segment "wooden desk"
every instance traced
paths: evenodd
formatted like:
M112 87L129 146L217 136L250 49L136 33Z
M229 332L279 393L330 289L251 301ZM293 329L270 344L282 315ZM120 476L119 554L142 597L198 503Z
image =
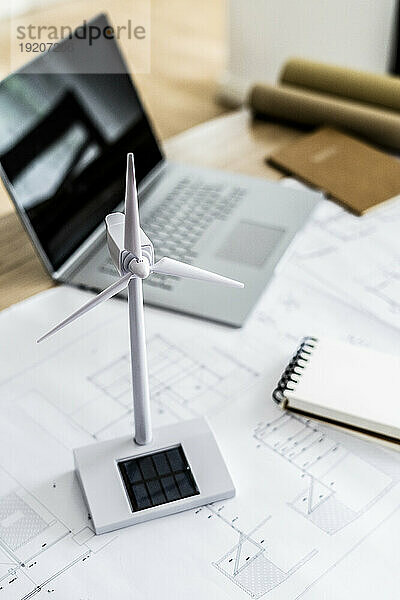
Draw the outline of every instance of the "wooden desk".
M274 179L280 179L281 173L265 164L265 156L281 145L297 137L300 133L285 126L259 121L253 121L247 111L239 111L226 116L220 117L186 131L168 140L164 145L169 159ZM48 275L36 255L28 237L14 212L0 219L0 310L12 304L55 285Z

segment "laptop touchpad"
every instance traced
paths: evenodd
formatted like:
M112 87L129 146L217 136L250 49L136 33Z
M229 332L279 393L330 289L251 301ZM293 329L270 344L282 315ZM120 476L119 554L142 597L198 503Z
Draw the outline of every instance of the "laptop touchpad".
M217 257L236 262L258 267L262 267L281 240L285 232L282 228L264 225L249 221L240 221L225 239L223 243L216 254Z

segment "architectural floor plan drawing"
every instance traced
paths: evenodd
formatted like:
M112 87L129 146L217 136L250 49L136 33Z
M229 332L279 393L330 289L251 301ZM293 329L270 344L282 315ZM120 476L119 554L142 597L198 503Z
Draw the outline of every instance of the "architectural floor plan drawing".
M274 556L274 545L270 530L271 516L267 517L247 534L241 531L235 524L224 519L223 514L213 507L207 507L236 532L237 536L237 543L226 552L223 556L212 564L233 583L253 598L260 598L274 589L289 578L318 552L313 550L301 558L295 557L290 565L290 549L288 549L284 558L284 564L279 564L279 551L278 557Z
M265 352L272 351L272 347L281 348L287 357L292 355L298 343L305 335L328 336L353 344L374 348L383 352L396 354L400 348L398 332L386 323L380 323L367 311L357 309L352 302L339 299L336 292L316 281L313 276L302 272L292 264L288 264L284 269L281 277L271 284L269 292L253 313L253 317L248 325L244 341Z
M387 309L394 314L400 314L400 268L398 264L391 269L385 268L377 279L376 282L366 287L366 291L370 294L374 296L387 305Z
M259 425L254 434L255 439L267 449L276 453L296 468L298 476L303 480L304 489L294 498L289 501L289 505L301 515L329 535L335 534L370 508L400 481L400 464L397 456L379 448L366 457L365 449L359 441L359 453L353 439L348 441L351 447L340 442L310 420L284 413L273 420ZM357 473L357 479L348 478L351 472Z
M400 273L397 240L400 217L400 198L377 208L361 218L352 215L330 201L323 201L317 208L311 221L299 237L294 247L291 261L315 277L316 281L321 281L341 297L350 299L357 308L363 308L389 324L400 327L400 313L398 303L398 294Z
M117 334L105 353L98 357L98 332L87 336L88 368L82 368L82 352L79 340L60 346L45 359L34 364L15 379L2 396L4 409L7 415L0 425L0 600L26 600L34 596L60 598L84 598L88 580L96 598L108 597L109 584L103 585L101 578L95 582L91 579L95 572L107 573L115 555L118 564L125 552L131 553L131 530L96 537L91 529L90 517L74 474L71 450L94 439L132 432L132 419L130 381L130 366L119 339L124 320L121 310L117 325L113 321L109 330L117 330ZM228 408L244 388L252 385L259 374L216 343L205 351L198 336L194 347L189 337L188 344L176 344L170 339L155 332L149 338L149 357L154 419L157 424L172 420L187 419L200 414L219 414ZM56 366L60 361L67 365L71 376L63 382L58 380ZM129 597L131 582L127 579L120 582L121 597ZM12 458L15 467L12 475L7 475L3 468ZM163 553L169 542L165 537ZM13 433L13 422L18 434Z
M54 514L37 498L23 487L4 470L0 467L0 489L2 494L0 498L0 598L28 599L40 593L53 594L55 582L76 565L82 564L111 540L96 538L90 526L83 525L81 529L73 531ZM55 482L51 487L57 495ZM51 563L52 569L48 568Z
M255 370L225 353L214 346L202 354L200 348L189 353L183 348L167 340L161 335L157 334L148 340L149 375L153 410L157 424L214 414L226 407L235 395L252 382L259 375ZM132 426L132 404L129 356L126 354L88 376L88 380L116 407L114 419L99 428L99 423L87 424L89 431L97 440L115 435L118 430L123 434ZM92 408L85 406L85 412L98 413L98 395L92 400Z

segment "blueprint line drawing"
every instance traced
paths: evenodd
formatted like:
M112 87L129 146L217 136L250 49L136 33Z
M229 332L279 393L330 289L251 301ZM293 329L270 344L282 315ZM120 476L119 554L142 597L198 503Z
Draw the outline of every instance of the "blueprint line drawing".
M366 291L372 294L380 300L383 301L389 310L396 314L400 314L400 270L385 271L381 274L377 282L372 285L366 286Z
M344 554L322 574L305 588L294 600L299 600L308 594L308 592L318 585L324 578L328 574L332 571L350 555L381 527L385 524L400 510L400 506L396 506L392 511L389 515L388 515L381 521L371 530L358 540L356 544L352 547Z
M295 467L304 483L304 490L288 503L290 507L327 534L332 535L341 530L368 510L396 485L400 480L400 465L396 455L386 453L383 448L377 447L366 456L365 449L361 457L357 451L357 444L361 449L362 441L353 440L353 446L335 441L308 419L285 413L271 421L259 424L254 433L254 437L260 445L276 453ZM357 478L350 478L348 473L358 473Z
M103 541L96 539L93 530L85 524L81 529L73 532L40 501L13 478L4 468L0 467L0 488L3 493L0 497L0 598L20 598L26 600L43 590L49 593L53 591L52 584L61 575L78 563L88 559L112 540L104 538ZM42 566L48 561L58 564L57 557L63 550L70 556L70 560L63 563L50 574L43 578Z
M332 235L337 240L343 242L353 241L355 237L360 238L368 236L376 231L376 227L372 218L363 219L355 218L340 208L334 207L335 214L330 214L315 218L314 223L316 226Z
M212 563L214 567L252 598L260 598L268 593L285 581L306 563L317 554L318 550L314 549L296 561L288 568L278 563L278 559L274 558L273 544L269 532L269 525L272 518L270 514L248 533L244 532L231 521L225 519L221 511L222 507L216 509L212 504L206 508L237 533L237 543L231 547L225 554L216 561ZM286 549L289 554L290 549Z
M299 340L304 334L326 335L396 353L398 346L398 331L342 300L300 270L290 269L273 283L243 328L236 333L170 315L154 312L148 334L154 426L205 414L215 432L223 455L227 458L238 493L233 499L103 536L94 536L88 511L74 471L72 449L102 439L131 434L130 366L126 356L126 314L122 303L110 303L93 316L85 332L79 326L66 332L64 341L54 340L48 346L26 350L27 335L33 341L50 311L55 321L86 299L88 294L68 287L56 289L1 315L0 330L8 345L3 349L0 432L0 600L57 599L108 600L113 594L120 598L169 596L179 598L189 591L192 599L257 598L276 600L313 599L330 596L338 564L337 579L357 562L359 579L381 587L383 597L397 597L391 593L397 583L392 561L400 515L394 512L400 503L400 460L397 452L280 410L268 396ZM370 538L362 549L357 546L392 513L394 519L379 530L380 561ZM364 597L372 598L372 585ZM350 559L340 563L350 551Z
M65 522L50 509L63 504L63 493L53 497L52 493L60 482L41 484L38 490L24 488L15 475L7 474L0 463L0 592L5 600L24 600L43 593L56 595L66 577L71 581L75 577L73 568L80 568L81 563L91 564L95 556L119 536L95 536L73 472L63 475L68 489L75 488L74 499L83 511L79 519L70 511L64 512ZM51 388L29 387L38 383L34 380L24 385L24 392L18 395L13 408L24 420L24 427L44 433L49 443L62 448L67 455L72 448L89 442L95 437L105 435L114 436L116 425L126 427L126 432L131 430L130 365L126 356L122 355L95 371L80 374L86 391L80 396L73 394L64 403L51 392ZM259 374L219 347L208 348L206 357L202 351L187 351L157 334L150 339L152 394L156 410L174 420L190 418L194 415L218 411L229 405L240 388ZM65 523L72 519L70 526Z
M392 327L400 327L398 317L400 313L398 301L399 283L398 223L400 216L400 196L359 219L327 200L320 202L311 220L296 241L289 263L295 265L314 278L316 282L350 302L358 309L366 310Z
M155 425L157 426L205 415L210 416L222 410L230 404L240 391L258 377L258 372L216 347L208 349L207 353L198 357L192 356L183 349L169 342L159 335L154 335L148 344L151 403ZM52 395L46 395L35 389L31 390L32 402L27 406L40 406L48 421L67 418L71 425L69 442L65 446L72 448L80 444L78 437L73 435L73 428L79 430L91 439L106 439L130 433L132 429L133 417L130 364L128 354L124 354L93 373L84 377L96 393L89 395L88 400L75 406L53 401ZM31 417L37 421L37 410L33 409Z
M258 377L258 372L215 347L209 350L198 358L189 355L185 350L157 334L150 338L148 345L150 385L152 405L159 416L166 415L170 421L175 421L213 414L220 411L231 402L232 397L254 378ZM131 379L129 357L125 354L118 359L106 365L88 377L89 381L112 403L118 403L120 412L114 422L107 423L101 429L89 428L90 433L95 437L102 437L109 426L114 426L117 421L125 421L132 418Z

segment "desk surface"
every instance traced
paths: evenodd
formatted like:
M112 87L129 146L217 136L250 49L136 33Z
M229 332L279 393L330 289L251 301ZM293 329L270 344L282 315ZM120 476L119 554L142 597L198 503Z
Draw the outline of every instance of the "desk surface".
M228 170L278 180L281 176L280 172L265 164L265 156L272 152L281 145L300 135L297 131L278 124L252 120L247 111L240 111L218 118L195 127L168 140L164 145L167 157L173 160ZM48 288L55 284L48 275L36 255L28 237L14 212L0 219L0 310Z

